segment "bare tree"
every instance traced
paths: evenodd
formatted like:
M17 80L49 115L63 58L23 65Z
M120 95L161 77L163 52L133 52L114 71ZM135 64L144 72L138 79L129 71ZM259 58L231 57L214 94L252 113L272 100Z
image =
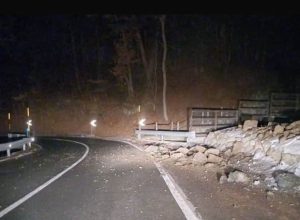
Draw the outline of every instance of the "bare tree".
M75 43L74 32L70 24L69 28L71 41L71 48L73 59L73 65L75 73L76 82L77 86L77 88L80 94L82 92L80 78L79 68L78 63L76 44Z
M113 69L113 73L120 81L125 83L127 87L128 95L129 99L133 98L134 96L133 80L132 75L132 69L131 65L135 62L135 58L136 54L134 50L129 46L130 41L132 37L130 32L126 32L122 30L121 33L121 39L119 39L119 41L115 43L116 55L115 67Z
M163 55L162 64L163 82L163 110L164 118L167 122L168 120L167 108L166 99L166 93L167 85L166 68L166 63L167 49L167 45L165 33L165 20L166 16L164 15L160 17L161 27L162 34L163 46Z
M148 57L145 48L145 44L139 29L137 27L136 29L136 41L139 48L142 64L144 71L146 83L146 87L145 100L148 100L148 104L152 104L154 112L156 108L155 105L156 101L157 85L157 50L158 52L157 42L158 40L156 35L155 37L151 47L148 50Z

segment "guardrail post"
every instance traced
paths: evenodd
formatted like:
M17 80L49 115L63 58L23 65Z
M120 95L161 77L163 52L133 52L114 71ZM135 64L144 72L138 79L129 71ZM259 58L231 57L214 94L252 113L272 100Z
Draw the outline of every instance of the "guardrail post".
M138 138L140 141L141 137L141 125L139 125L139 129Z
M217 128L217 119L218 121L217 116L217 111L215 111L214 123L214 127L215 131Z
M7 156L10 157L11 155L10 149L7 149Z
M158 124L159 123L155 122L155 130L158 130Z
M171 123L171 129L172 131L174 126L173 125L173 120Z
M179 121L177 121L177 130L179 130L180 126L179 125Z

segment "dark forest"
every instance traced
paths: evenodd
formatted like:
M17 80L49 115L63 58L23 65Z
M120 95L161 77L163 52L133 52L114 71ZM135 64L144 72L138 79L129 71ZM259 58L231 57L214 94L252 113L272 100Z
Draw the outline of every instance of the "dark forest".
M96 117L106 125L117 124L120 120L113 121L114 113L121 117L127 116L126 122L130 121L129 130L136 125L136 107L142 105L142 113L156 120L166 120L163 114L163 81L164 69L166 74L166 100L170 119L183 120L188 107L236 107L237 100L243 98L266 98L271 91L300 92L299 61L299 16L229 15L92 15L5 16L0 16L0 78L0 102L1 117L5 119L7 112L16 111L17 118L27 106L31 106L33 116L44 133L63 133L64 129L59 129L68 126L74 127L75 122L66 118L71 115L84 123L85 118ZM62 116L55 116L51 112L63 111ZM59 120L63 125L53 125ZM87 129L84 125L77 131ZM109 123L105 119L110 118Z

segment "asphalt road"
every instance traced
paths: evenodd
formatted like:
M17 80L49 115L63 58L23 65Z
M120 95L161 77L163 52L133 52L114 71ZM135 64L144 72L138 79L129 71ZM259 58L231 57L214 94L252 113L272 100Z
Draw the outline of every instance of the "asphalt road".
M155 219L186 219L173 197L159 172L151 160L144 154L131 146L117 142L94 139L72 138L72 140L84 143L89 147L89 152L83 161L27 200L4 215L1 219L20 219L25 220L70 219L74 220L79 219L102 219L113 220L124 219L128 220ZM23 198L38 187L69 167L81 158L87 151L84 146L76 143L47 138L38 138L36 143L42 146L41 150L33 154L22 157L16 160L11 160L0 163L0 213L7 207Z

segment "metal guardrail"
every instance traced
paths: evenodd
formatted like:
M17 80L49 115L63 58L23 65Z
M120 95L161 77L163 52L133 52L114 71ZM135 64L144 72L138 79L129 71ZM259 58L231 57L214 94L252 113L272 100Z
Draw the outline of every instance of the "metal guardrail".
M21 133L8 133L8 137L10 138L17 137L26 137L26 135Z
M135 132L136 135L137 133L138 139L141 139L143 135L144 136L155 136L160 137L161 141L165 141L163 140L167 137L182 137L188 139L186 140L191 139L196 137L196 133L193 131L188 131L164 130L153 130L141 129L137 129Z
M34 140L34 137L29 137L31 138L23 138L23 139L11 142L5 143L0 144L0 151L5 151L7 152L7 156L10 157L11 155L11 150L16 149L23 149L24 152L26 150L26 146L31 147L31 142L35 141Z

